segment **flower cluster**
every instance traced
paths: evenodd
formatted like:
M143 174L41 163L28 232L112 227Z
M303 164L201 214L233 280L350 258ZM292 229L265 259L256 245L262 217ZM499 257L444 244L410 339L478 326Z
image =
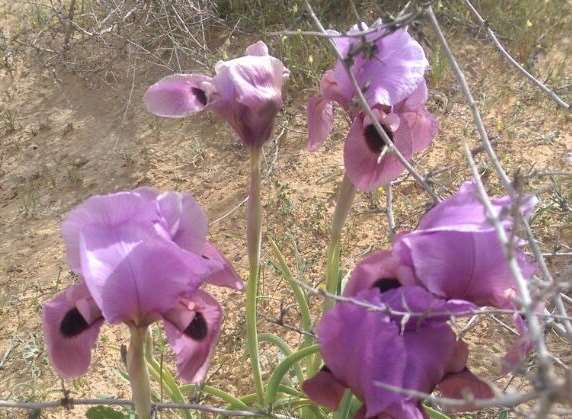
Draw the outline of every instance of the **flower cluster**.
M476 185L467 181L456 195L434 207L422 219L417 230L397 236L390 251L379 251L366 258L356 266L344 290L345 295L385 309L380 311L371 311L351 303L340 303L324 315L318 327L319 342L325 366L317 375L304 383L304 390L313 400L335 410L347 386L364 402L360 417L399 418L424 418L418 398L384 388L383 384L402 389L430 393L437 388L445 397L460 398L469 391L475 399L493 397L491 388L467 369L468 346L456 337L447 321L457 314L470 312L478 306L492 306L500 308L514 308L515 283L494 228L488 221L483 207L477 198ZM494 200L494 210L507 230L512 228L510 213L512 202L508 197ZM515 251L525 276L529 278L535 270L515 243ZM531 196L521 203L523 212L529 215L536 201Z
M338 61L333 69L326 71L320 82L320 95L310 98L308 105L308 148L313 151L328 137L333 125L333 111L332 102L339 104L353 121L344 145L344 163L347 174L358 189L365 191L372 191L398 177L404 168L396 156L389 154L379 158L386 145L370 119L355 102L356 92L346 68L347 63L351 63L350 69L374 114L391 141L406 159L410 159L414 153L428 147L437 132L437 122L424 106L429 96L423 75L428 65L423 49L408 33L405 28L389 33L381 26L381 21L377 21L371 29L379 28L370 32L364 37L347 37L335 38L335 46L344 58L344 62ZM368 29L364 23L351 28L349 34Z
M60 375L67 377L76 377L86 372L91 361L91 350L95 345L100 328L105 321L111 324L124 323L130 327L143 328L156 321L162 321L169 343L176 354L179 375L184 381L197 382L204 378L210 357L219 334L222 320L222 309L215 299L200 288L205 283L241 290L243 284L231 265L207 239L207 219L202 209L190 194L171 192L161 193L149 188L140 188L133 191L92 197L71 211L62 226L69 266L81 279L79 284L70 287L45 304L43 312L44 330L50 360Z

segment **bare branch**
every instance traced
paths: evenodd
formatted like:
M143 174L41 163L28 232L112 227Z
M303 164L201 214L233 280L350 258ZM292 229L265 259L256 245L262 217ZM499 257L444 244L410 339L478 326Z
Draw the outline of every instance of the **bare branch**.
M506 59L516 68L534 85L540 89L545 93L556 103L561 107L569 111L572 111L570 104L567 103L552 90L547 86L531 74L512 57L499 41L496 35L487 22L479 13L469 0L464 0L467 7L485 28L489 36L497 48Z

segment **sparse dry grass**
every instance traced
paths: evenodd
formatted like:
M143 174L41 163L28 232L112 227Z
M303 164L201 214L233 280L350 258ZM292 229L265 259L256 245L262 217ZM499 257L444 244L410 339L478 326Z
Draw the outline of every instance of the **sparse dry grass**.
M35 400L61 397L61 385L49 367L41 336L40 319L41 303L75 280L66 267L58 227L67 210L88 196L148 184L164 189L190 190L206 208L211 220L227 215L209 228L211 236L245 276L247 265L244 234L244 206L237 206L246 194L247 158L241 146L229 140L230 132L209 115L180 121L159 120L143 113L140 96L148 84L172 69L196 67L203 65L172 51L187 51L158 36L165 30L165 18L143 31L144 11L135 11L120 29L124 40L112 33L91 37L75 29L64 55L62 47L66 32L51 10L34 4L16 6L14 2L0 1L0 165L0 228L3 233L0 251L0 398ZM532 223L545 251L569 251L572 244L572 180L568 155L572 148L571 119L509 69L479 29L453 1L436 10L445 22L500 156L511 175L524 174L524 189L538 193L541 202ZM321 74L333 61L323 41L299 37L264 37L292 72L288 104L277 122L276 133L284 133L265 149L264 210L267 218L265 235L279 243L293 271L315 286L321 284L325 250L337 184L342 176L341 147L348 124L340 117L331 139L318 154L305 152L305 100L315 89ZM556 87L568 85L572 76L572 41L563 29L570 26L569 4L561 0L541 2L512 0L507 2L475 1L508 46L529 69ZM447 69L444 58L423 24L412 27L431 55L431 110L438 116L442 130L433 146L415 160L443 195L452 191L468 176L458 139L462 135L478 146L468 110ZM196 56L209 66L219 58L235 55L245 44L267 32L295 28L310 29L299 2L235 1L218 1L204 32L207 51ZM208 382L235 393L246 393L251 386L244 347L243 295L223 293L227 320ZM104 328L89 375L65 385L75 397L128 396L127 386L118 372L122 367L118 351L126 336L120 328ZM379 203L365 195L358 196L344 239L343 268L347 270L367 252L387 245L387 225ZM264 248L260 330L279 334L291 344L299 343L300 335L277 325L278 319L297 328L298 318L290 291ZM492 320L484 320L466 339L481 350L472 352L471 365L476 372L495 380L497 363L512 336ZM431 200L405 175L395 185L395 214L399 230L414 228ZM349 2L321 2L324 20L344 28L353 20ZM399 2L391 0L383 11L372 1L355 2L365 19L398 7ZM97 2L86 1L77 21L85 28L105 18L101 13L91 14ZM554 274L570 279L570 258L550 258ZM568 365L572 360L569 346L551 336L550 347ZM278 359L275 351L263 343L262 365L267 372ZM484 158L480 160L482 174L493 192L501 192ZM52 417L78 417L79 409L71 412L51 412ZM125 41L131 35L153 55ZM518 375L510 384L518 389L527 383ZM477 417L495 417L499 411L488 410ZM311 306L316 316L320 302L312 297ZM164 351L165 365L173 365L169 351ZM510 381L505 377L497 382L503 386ZM157 333L157 352L163 347ZM560 91L570 99L570 89ZM1 411L0 417L15 417Z

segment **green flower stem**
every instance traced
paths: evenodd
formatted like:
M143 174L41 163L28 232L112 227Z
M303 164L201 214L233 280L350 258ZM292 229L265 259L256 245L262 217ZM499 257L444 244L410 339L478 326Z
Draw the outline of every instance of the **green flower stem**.
M261 247L261 224L262 212L260 194L261 179L260 170L260 159L261 149L253 146L250 150L250 184L247 209L247 241L249 264L249 276L246 293L246 317L247 339L247 349L250 358L258 403L262 406L264 403L264 391L259 360L258 349L257 320L257 301L260 253Z
M268 333L264 333L259 335L260 342L266 342L274 344L282 353L286 358L292 354L292 350L285 341L278 336ZM293 367L297 377L299 385L304 381L304 377L302 371L302 370L298 364L293 366Z
M227 403L233 405L237 409L247 409L248 405L239 399L232 395L224 391L217 388L211 386L205 385L186 384L179 387L182 393L189 393L198 390L203 393L220 399Z
M148 372L144 354L145 352L145 340L147 333L147 326L142 327L130 326L130 341L127 356L127 366L132 392L132 399L139 419L151 419L151 395Z
M344 393L343 397L339 405L339 408L335 411L333 419L346 419L350 417L350 413L352 404L353 395L350 389L346 389Z
M344 177L340 186L340 190L333 218L331 230L331 237L327 253L326 284L326 290L330 293L337 294L339 286L339 264L341 248L341 233L346 220L352 205L356 190L348 176L344 173ZM323 308L325 312L334 305L334 301L330 299L326 299Z
M266 397L266 401L270 406L274 401L280 384L285 374L289 371L293 364L308 356L315 354L319 351L319 346L318 344L306 347L292 354L283 360L275 369L268 383Z

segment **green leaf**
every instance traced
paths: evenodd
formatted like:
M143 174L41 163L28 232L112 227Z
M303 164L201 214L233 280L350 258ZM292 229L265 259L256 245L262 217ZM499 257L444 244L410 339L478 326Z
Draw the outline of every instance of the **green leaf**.
M424 408L426 412L431 419L451 419L450 417L439 411L426 405L423 405Z
M110 407L106 406L96 406L89 408L86 412L86 417L89 419L124 419L129 418L125 414Z
M509 414L508 410L504 410L500 411L498 415L497 414L497 419L509 419Z

